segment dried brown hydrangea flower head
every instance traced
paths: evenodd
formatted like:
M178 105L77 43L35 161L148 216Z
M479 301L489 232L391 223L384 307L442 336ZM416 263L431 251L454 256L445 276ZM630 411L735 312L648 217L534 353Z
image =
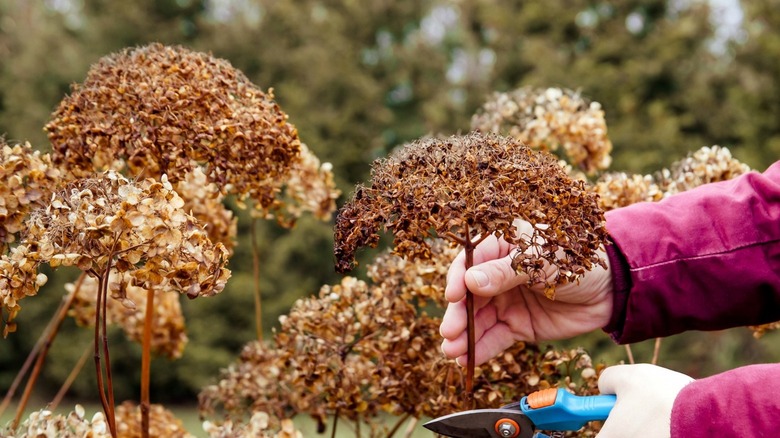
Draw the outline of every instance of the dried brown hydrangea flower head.
M577 92L565 89L524 87L508 93L495 93L472 118L471 125L472 129L487 132L508 135L533 148L555 151L563 148L563 154L571 165L589 174L605 169L610 166L612 145L609 139L603 110L598 102L589 102Z
M170 411L163 406L158 404L151 404L149 420L150 418L149 436L154 437L177 438L195 438L185 428L183 422ZM143 436L141 430L141 412L139 407L134 402L126 401L117 406L116 411L117 434L119 438L140 438Z
M171 359L180 358L188 341L184 319L178 295L159 289L155 289L151 351ZM144 322L147 299L147 291L132 284L132 279L129 273L119 273L113 272L112 276L118 284L126 288L122 291L123 299L115 299L107 301L107 322L121 327L128 339L140 344L143 338ZM98 280L87 276L78 287L72 283L66 284L66 291L76 294L68 314L81 326L94 326L98 291Z
M236 194L239 199L250 199L261 209L271 208L282 181L286 180L292 163L299 159L300 145L297 131L273 99L272 91L265 93L225 60L183 48L152 44L147 46L132 48L102 58L90 69L84 82L73 86L71 94L62 101L46 126L53 149L53 162L80 177L88 176L94 171L127 167L129 174L159 179L164 173L175 184L192 170L194 162L204 166L208 181L216 183L222 192Z
M352 199L339 211L335 231L335 255L339 272L352 269L357 248L378 245L380 227L394 234L394 253L411 258L430 258L431 249L427 239L435 235L462 245L480 236L495 234L519 246L514 268L529 275L529 284L544 283L550 297L555 285L576 280L596 263L603 263L596 252L606 239L603 214L597 204L597 196L585 189L584 182L568 178L552 155L526 147L513 138L475 132L467 135L419 140L372 164L372 185L357 187ZM530 232L518 235L514 222L518 217L532 224ZM547 278L542 268L542 260L559 267L554 278Z
M33 150L29 144L11 146L6 143L4 138L0 137L0 253L5 253L11 243L17 239L17 235L24 227L24 221L30 211L48 201L51 193L60 175L59 171L53 167L49 156Z
M150 179L130 181L112 170L95 177L75 180L54 192L49 205L31 212L25 224L25 231L17 246L0 256L0 297L10 323L21 308L17 302L27 296L35 295L47 278L37 270L44 262L55 268L60 265L75 266L94 277L103 278L113 269L129 273L133 285L146 289L155 288L185 293L191 298L216 294L223 289L230 273L226 268L228 252L221 243L212 244L196 219L181 210L184 203L164 176L161 182ZM128 284L122 276L112 276L108 286L115 298L124 300Z

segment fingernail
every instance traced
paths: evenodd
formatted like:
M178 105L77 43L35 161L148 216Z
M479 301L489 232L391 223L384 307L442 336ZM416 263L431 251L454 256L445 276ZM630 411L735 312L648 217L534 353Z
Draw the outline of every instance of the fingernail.
M475 271L471 272L472 277L479 287L483 287L488 285L489 281L488 277L484 272L480 271Z

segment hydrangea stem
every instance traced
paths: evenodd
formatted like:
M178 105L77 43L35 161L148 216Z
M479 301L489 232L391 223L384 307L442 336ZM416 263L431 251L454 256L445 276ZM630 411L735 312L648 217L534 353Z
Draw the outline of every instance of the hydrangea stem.
M142 349L141 384L141 399L139 404L141 413L141 434L143 438L149 438L150 386L150 372L152 331L154 320L154 289L148 288L147 295L144 328L144 333Z
M76 294L77 289L79 288L83 280L84 276L82 275L77 282L76 289L64 298L49 326L44 332L34 367L26 384L24 392L17 408L16 413L11 428L15 429L18 425L28 402L33 388L41 371L49 349L55 339ZM28 359L33 358L32 352Z
M59 390L49 405L49 409L53 411L57 408L74 381L81 371L88 360L91 349L88 345L84 352L75 365Z
M473 388L475 369L475 334L474 311L474 297L471 291L467 288L466 293L467 325L467 362L466 385L466 396L468 401L473 400ZM469 239L465 246L465 251L466 259L465 266L467 270L473 266L473 256L474 246Z
M253 259L253 271L254 287L255 314L257 337L258 341L263 341L262 316L261 296L260 287L260 273L259 250L259 246L256 234L257 220L253 218L250 228L251 232L252 251Z

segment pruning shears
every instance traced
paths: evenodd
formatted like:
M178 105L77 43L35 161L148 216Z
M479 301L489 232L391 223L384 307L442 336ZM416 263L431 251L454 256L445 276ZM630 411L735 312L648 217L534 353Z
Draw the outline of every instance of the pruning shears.
M616 395L578 396L558 387L537 391L523 398L518 402L512 403L496 409L482 409L460 412L437 418L426 423L424 427L440 435L455 438L550 438L540 431L576 431L590 421L599 420L606 420L616 400Z

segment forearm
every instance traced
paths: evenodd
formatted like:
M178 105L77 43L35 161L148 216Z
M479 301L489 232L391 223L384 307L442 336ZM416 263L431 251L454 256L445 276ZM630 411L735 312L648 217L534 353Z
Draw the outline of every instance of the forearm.
M671 418L671 436L688 438L725 436L774 436L780 429L780 364L767 364L747 366L696 381L684 387L675 400Z
M776 164L762 174L754 172L731 181L711 184L673 196L659 203L641 203L607 213L607 228L616 246L609 251L616 289L615 306L611 323L605 328L616 341L623 343L634 342L653 337L666 336L690 329L711 330L780 320L780 164Z

